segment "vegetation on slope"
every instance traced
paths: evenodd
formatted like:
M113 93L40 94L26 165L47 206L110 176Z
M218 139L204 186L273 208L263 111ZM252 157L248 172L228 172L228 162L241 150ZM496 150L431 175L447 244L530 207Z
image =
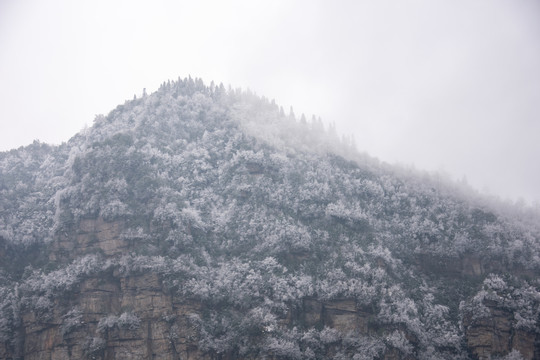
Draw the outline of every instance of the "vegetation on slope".
M174 296L196 299L209 309L203 316L194 315L192 321L200 333L199 347L210 354L253 356L263 353L285 358L326 358L331 348L334 358L378 358L390 347L417 358L467 358L463 317L485 315L485 298L510 309L516 314L515 326L538 332L540 285L534 276L540 269L540 228L537 214L525 209L503 210L470 191L436 177L394 169L355 151L351 141L341 140L318 120L296 119L271 102L248 92L204 85L200 80L188 79L164 83L156 93L126 102L60 147L37 144L0 154L0 269L0 341L16 343L21 311L32 311L45 318L53 305L82 279L96 274L149 272L159 273ZM370 309L372 328L381 330L369 334L341 333L322 325L313 327L297 318L282 326L289 310L302 308L304 299L332 300L353 299L359 307ZM122 238L130 244L129 253L117 257L99 253L51 253L51 243L60 238L72 240L82 219L99 219L124 223ZM103 320L102 329L119 324L137 324L136 316L129 313ZM66 330L77 313L66 314ZM465 261L480 264L467 271Z

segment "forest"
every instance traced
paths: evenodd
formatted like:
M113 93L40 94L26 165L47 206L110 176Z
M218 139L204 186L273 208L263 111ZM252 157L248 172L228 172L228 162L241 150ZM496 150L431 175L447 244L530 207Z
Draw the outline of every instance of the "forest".
M151 274L160 278L160 292L201 306L186 315L186 324L197 333L191 340L202 358L353 359L415 359L467 359L486 358L472 339L472 331L494 317L494 309L507 313L509 339L533 338L529 348L514 340L487 350L494 359L530 359L540 356L540 217L537 210L484 196L473 189L436 174L389 165L358 151L352 139L338 136L334 128L316 118L296 117L292 109L287 113L274 102L253 93L187 78L163 83L157 92L127 101L106 115L97 116L93 125L57 147L38 142L0 154L0 344L0 353L15 358L36 358L26 344L28 314L49 328L65 343L71 334L85 333L77 340L86 358L106 358L114 331L137 332L152 317L136 306L93 318L75 295L90 278L123 279ZM333 316L310 317L309 305L326 309L346 301L353 304L355 314L364 313L365 322L339 327ZM166 325L172 345L186 330L175 315L163 312L159 318ZM107 245L102 245L98 226L115 234Z

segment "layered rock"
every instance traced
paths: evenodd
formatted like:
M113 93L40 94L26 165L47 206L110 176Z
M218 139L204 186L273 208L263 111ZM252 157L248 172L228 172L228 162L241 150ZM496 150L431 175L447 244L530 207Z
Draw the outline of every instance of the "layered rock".
M519 352L523 359L529 360L536 359L540 356L540 339L536 333L531 329L523 329L516 326L517 320L514 312L507 308L502 307L493 302L487 301L483 303L487 308L489 312L488 316L475 317L473 313L463 319L464 330L468 348L474 359L486 360L490 359L494 356L503 356L515 351Z
M60 234L54 243L50 253L50 260L52 261L73 259L74 257L99 252L107 256L121 255L127 252L129 248L129 244L127 240L121 236L124 226L122 221L105 222L100 216L96 219L82 219L79 223L75 230L69 233Z
M85 279L62 303L55 304L53 314L42 314L38 316L32 311L25 312L22 321L24 342L21 356L25 359L79 359L86 358L113 359L146 359L150 358L171 359L199 359L204 358L197 348L197 335L188 317L201 311L201 305L196 302L174 299L164 291L160 279L154 274L148 273L124 277L111 274L107 277ZM69 314L75 308L80 315L74 319L70 318ZM129 320L122 319L122 314L130 314L123 317Z
M182 298L171 294L160 275L149 271L127 274L114 270L96 277L89 277L83 280L63 296L56 299L51 314L29 309L22 313L19 338L20 342L15 349L4 346L0 350L0 356L7 358L18 355L25 359L146 359L153 358L177 360L186 359L237 358L233 353L213 354L200 350L200 330L192 320L193 316L201 316L211 308L197 300ZM279 323L284 329L299 325L305 328L328 328L336 330L340 333L363 337L378 336L398 331L410 344L417 345L419 340L405 327L387 326L377 322L373 309L361 306L353 299L320 300L316 298L304 298L300 307L291 307ZM536 359L540 354L540 340L534 331L516 328L515 313L494 303L485 302L490 316L479 317L467 316L463 319L464 334L467 348L473 359L490 359L494 356L505 356L513 350L518 351L524 359ZM81 220L73 242L61 237L55 245L56 249L67 256L74 256L98 251L111 258L130 250L130 243L122 238L123 222L107 222L102 219ZM462 276L479 276L483 270L479 262L472 259L464 259L460 266ZM386 360L401 359L415 359L412 355L390 345L380 356ZM335 355L330 347L328 356Z

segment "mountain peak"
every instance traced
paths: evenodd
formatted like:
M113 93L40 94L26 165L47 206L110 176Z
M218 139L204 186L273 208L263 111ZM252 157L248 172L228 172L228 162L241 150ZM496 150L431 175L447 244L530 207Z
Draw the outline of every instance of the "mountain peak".
M66 358L166 357L217 358L419 358L463 359L519 355L530 360L540 354L538 345L540 229L535 218L501 212L442 181L385 166L357 152L351 141L341 141L332 128L325 129L320 120L289 117L273 102L252 93L213 85L205 86L200 79L187 79L164 83L157 92L127 101L61 146L53 147L40 144L0 154L0 268L0 358L66 355Z

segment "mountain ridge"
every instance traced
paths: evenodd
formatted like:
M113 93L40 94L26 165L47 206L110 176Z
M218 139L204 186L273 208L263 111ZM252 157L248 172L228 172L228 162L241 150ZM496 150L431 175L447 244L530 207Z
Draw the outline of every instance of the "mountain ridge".
M0 153L0 224L1 258L0 357L13 358L195 358L286 358L457 359L498 357L531 359L540 355L538 323L539 308L540 227L533 212L497 209L445 181L402 172L356 151L351 140L342 141L316 118L309 122L286 115L276 104L249 92L204 85L199 78L164 83L157 92L129 101L95 120L94 125L58 147L36 143L15 151Z

